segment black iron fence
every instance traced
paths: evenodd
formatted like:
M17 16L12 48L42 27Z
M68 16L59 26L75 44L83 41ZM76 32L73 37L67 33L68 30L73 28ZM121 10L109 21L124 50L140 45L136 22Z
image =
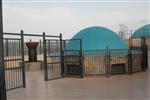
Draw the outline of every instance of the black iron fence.
M148 59L145 52L147 51L147 48L139 49L140 48L136 48L132 49L115 49L97 50L93 50L83 51L84 61L83 59L84 75L87 76L105 76L109 77L110 75L121 74L131 74L135 72L144 71L146 70L148 66L148 62L147 61Z
M10 51L11 49L10 48L16 47L18 44L17 40L16 42L14 41L13 43L7 40L9 39L5 38L4 37L5 40L4 45L5 53L4 51L4 56L14 56L16 51L14 50L15 51ZM36 50L37 50L37 54L40 55L44 54L43 53L43 40L39 39L40 40L36 42L38 42L38 46ZM24 43L24 55L28 55L28 49L26 45L26 43ZM19 53L17 54L21 56L21 51L17 51ZM15 39L14 37L13 39ZM27 42L27 41L26 40L26 42ZM11 54L10 55L10 53L11 53Z
M84 78L83 77L83 70L84 72L83 67L83 62L82 57L83 59L82 50L82 40L80 39L72 39L68 40L63 40L63 64L62 62L63 66L63 76L76 77Z
M109 61L108 60L109 55L108 57L107 53L107 50L86 50L88 51L83 51L84 58L83 62L84 60L83 64L84 62L83 66L84 64L84 74L87 75L105 75L109 74L107 71L107 66L110 66L108 65L107 65Z
M44 61L44 70L45 74L44 72L45 81L56 79L61 78L62 76L62 58L61 60L62 54L62 37L61 33L59 36L51 36L47 37L44 32L43 34L43 45Z
M110 77L111 75L122 74L131 74L135 72L144 71L146 71L148 67L148 58L149 40L144 37L142 37L139 39L132 39L132 38L127 40L129 44L129 49L118 49L94 50L90 51L92 50L83 51L82 48L82 41L81 39L71 40L62 40L62 35L56 36L46 35L43 33L42 35L32 34L24 34L22 30L21 33L4 33L4 39L3 37L4 45L4 62L5 78L6 84L2 85L5 87L6 85L6 90L10 90L22 87L26 88L25 67L25 58L24 56L28 54L28 51L25 45L24 37L27 36L41 37L42 39L39 40L39 45L37 49L37 54L43 56L42 59L44 67L44 77L45 81L61 78L67 76L71 77L78 76L82 78L85 76L103 76Z
M4 44L4 62L5 72L6 88L7 90L11 90L16 88L25 87L26 87L25 70L25 59L28 51L25 44L25 37L39 37L43 39L39 41L39 45L37 49L37 54L39 54L44 55L39 57L43 58L40 60L43 61L44 67L44 76L45 80L52 79L54 79L60 77L62 73L61 69L61 58L62 48L61 43L62 45L62 39L61 35L59 36L54 36L42 34L43 35L31 34L26 34L21 31L21 33L4 33L4 40L3 38ZM54 38L57 38L57 40L54 40ZM55 68L58 67L60 68Z
M61 78L62 73L61 70L61 48L60 39L46 39L45 42L46 46L45 44L46 56L45 54L46 58L46 64L47 62L45 71L46 73L45 80L50 80L54 79Z
M23 43L23 39L22 34L24 33L22 33L18 35L14 34L3 34L5 35L9 35L11 38L6 38L3 39L4 43L4 61L5 73L6 89L9 90L21 87L25 87L26 86L25 83L25 75L24 62L23 64L24 60L24 56ZM20 36L17 38L12 38L12 37L12 36L17 36L15 37Z
M35 36L43 38L39 41L39 45L37 49L38 54L39 54L43 55L44 73L44 77L46 81L49 80L60 78L66 76L80 76L81 78L85 76L93 76L91 75L101 76L101 75L109 77L110 75L119 74L124 74L126 73L131 74L135 72L144 71L148 68L148 48L146 44L144 39L141 39L139 43L141 44L139 46L135 45L134 47L133 42L134 41L129 40L129 44L131 44L129 49L117 49L95 50L91 50L83 51L82 48L82 41L81 39L71 40L62 40L62 35L56 36L45 35L44 32L42 35L30 34L23 34L22 30L20 34L14 33L4 33L4 35L10 35L10 37L4 37L4 57L6 86L7 90L26 86L24 62L25 62L24 55L26 55L26 51L24 39L25 36Z

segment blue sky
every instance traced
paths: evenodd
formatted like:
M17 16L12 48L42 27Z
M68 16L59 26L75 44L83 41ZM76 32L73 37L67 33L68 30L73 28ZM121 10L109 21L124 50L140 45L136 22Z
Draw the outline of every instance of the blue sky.
M150 10L149 9L149 4L148 0L93 0L79 0L77 3L77 0L23 0L3 0L4 30L6 32L19 32L22 28L25 32L30 33L39 33L46 32L47 34L56 35L60 33L63 33L63 37L66 38L71 38L76 33L82 29L87 27L94 26L105 26L117 32L119 29L118 25L121 23L126 23L129 27L132 26L133 28L137 28L141 25L145 23L148 23ZM144 21L142 20L146 21L140 23L140 21ZM130 23L130 25L127 24Z

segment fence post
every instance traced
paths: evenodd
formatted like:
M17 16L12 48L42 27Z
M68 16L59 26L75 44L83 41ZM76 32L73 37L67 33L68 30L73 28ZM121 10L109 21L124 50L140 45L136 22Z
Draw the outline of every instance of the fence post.
M64 72L64 56L63 45L62 34L60 34L60 51L61 55L60 53L61 59L61 76L63 76Z
M66 68L65 65L66 67L65 62L66 56L65 52L66 46L66 40L62 40L63 44L63 64L64 70L64 74L66 74Z
M80 39L80 53L79 51L80 55L79 59L80 61L79 60L80 65L81 77L82 79L83 77L83 69L84 71L83 66L83 60L82 47L82 39Z
M132 74L132 50L130 48L128 51L128 72L131 76Z
M41 43L42 43L40 38L40 54L42 54L42 48Z
M146 71L146 70L148 67L148 49L147 45L143 45L142 48L142 54L143 62L142 67L143 65L142 70L142 71Z
M52 41L48 40L47 43L48 41L47 52L48 56L50 56L50 51L51 53L50 47L51 43L50 42Z
M0 83L0 100L6 100L7 98L6 89L5 84L6 86L5 81L5 75L4 60L4 54L3 39L3 22L2 7L2 0L0 0L0 80L1 78Z
M48 81L48 77L47 66L47 54L46 45L46 41L45 32L43 32L43 49L44 63L44 77L45 81Z
M6 45L5 43L6 47L5 45L6 55L8 58L9 54L9 42L7 38L6 40Z
M24 89L26 86L25 74L25 70L24 57L24 34L23 36L24 33L22 29L21 32L21 48L22 62L22 70L23 84Z
M107 64L106 68L107 66L106 71L108 79L110 76L110 51L107 46L106 53L106 58L107 56L106 60L107 58L106 62L107 63L106 66Z

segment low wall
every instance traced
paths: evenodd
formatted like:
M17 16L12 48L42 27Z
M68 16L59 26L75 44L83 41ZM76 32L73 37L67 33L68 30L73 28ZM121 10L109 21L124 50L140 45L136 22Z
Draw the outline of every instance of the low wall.
M106 74L107 66L108 66L106 61L106 57L85 57L84 60L84 64L85 74L89 75L93 75L92 74L94 75L97 74L102 75ZM110 66L111 66L114 64L125 64L125 72L128 72L128 58L126 57L111 57L110 60ZM111 71L111 67L110 68Z
M141 62L142 59L140 55L139 56L137 55L133 55L132 58L132 70L133 72L137 72L141 71L141 65L142 67Z
M84 57L84 71L85 75L95 75L98 74L96 75L101 74L106 74L106 58L104 57Z
M110 65L112 66L114 64L125 64L125 73L128 73L128 57L126 56L118 56L116 57L111 57L111 61ZM111 68L110 69L111 71Z
M102 75L106 74L107 65L106 61L106 57L84 57L83 63L84 67L84 71L85 75ZM127 74L128 70L128 58L126 57L120 57L116 56L118 57L111 57L110 60L110 66L112 66L112 64L125 64L125 71ZM140 55L133 55L132 58L132 66L133 64L132 68L133 72L136 72L141 71L141 60L142 60ZM5 66L5 68L11 68L20 67L21 61L21 60L19 61L6 61L4 62ZM52 62L59 62L60 59L56 58L58 59L54 58L49 58L47 59L49 63ZM53 67L52 66L49 70L52 68L53 70L57 71L57 68L59 72L60 70L60 65L54 64ZM38 60L44 61L43 60L43 55L38 55ZM28 59L28 56L25 56L25 61L29 60ZM5 57L5 60L10 59L7 57ZM150 58L150 51L148 53ZM21 55L20 57L17 57L21 59ZM11 58L13 58L12 56ZM50 66L49 64L48 66ZM55 66L55 70L54 68ZM65 69L67 69L66 67ZM59 67L56 67L57 66Z

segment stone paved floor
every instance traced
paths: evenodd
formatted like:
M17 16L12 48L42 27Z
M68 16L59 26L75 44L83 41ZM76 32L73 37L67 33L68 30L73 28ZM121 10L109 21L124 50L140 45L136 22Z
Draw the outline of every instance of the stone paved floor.
M150 100L149 83L149 72L144 72L133 74L132 76L126 75L119 75L111 76L110 78L102 77L90 77L82 79L72 78L66 78L45 82L43 80L42 72L34 71L36 72L28 72L27 75L27 88L22 88L14 90L7 92L8 96L8 100Z

